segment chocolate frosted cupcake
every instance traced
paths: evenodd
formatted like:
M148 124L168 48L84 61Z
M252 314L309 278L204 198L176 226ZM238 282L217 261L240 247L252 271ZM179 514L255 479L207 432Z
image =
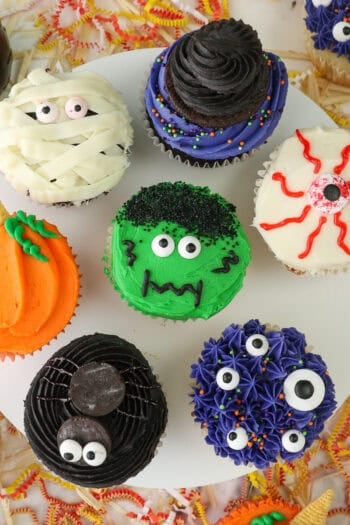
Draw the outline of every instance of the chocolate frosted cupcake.
M24 421L26 435L33 450L43 464L64 479L81 486L92 487L104 487L121 484L142 470L152 459L167 421L167 408L164 395L147 361L135 346L114 335L94 334L76 339L53 355L34 378L26 398Z
M248 25L232 19L210 23L198 30L183 36L157 58L152 67L145 93L145 103L150 135L156 138L155 143L162 144L165 150L170 151L180 160L195 165L209 167L224 164L251 151L265 142L277 125L285 104L288 81L285 65L273 53L265 53L256 32Z
M319 355L307 351L306 337L295 328L271 328L257 320L250 320L242 326L232 324L224 330L221 337L206 342L200 358L192 367L191 375L196 383L193 389L194 419L207 431L206 442L214 446L217 456L228 457L236 464L253 464L259 469L268 467L270 462L276 462L280 457L290 462L302 455L323 430L324 424L336 407L334 387L325 363Z

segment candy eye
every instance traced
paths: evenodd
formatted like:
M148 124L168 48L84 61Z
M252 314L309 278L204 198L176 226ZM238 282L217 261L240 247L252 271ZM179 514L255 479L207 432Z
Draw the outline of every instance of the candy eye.
M217 372L216 376L216 380L217 384L221 389L226 390L233 390L238 386L240 379L238 372L233 369L229 367L223 367Z
M321 377L314 371L307 369L300 369L291 373L284 381L283 390L285 395L285 399L288 405L300 411L304 412L313 410L321 404L325 396L325 384Z
M334 214L342 210L347 204L350 197L350 191L346 181L341 176L330 174L322 174L314 179L307 191L307 194L310 204L321 213Z
M59 114L59 110L57 105L52 102L46 101L37 105L35 113L36 115L37 120L43 123L50 123L55 122Z
M83 99L79 97L73 97L68 100L65 105L65 111L67 115L70 119L78 119L83 117L86 116L86 115L88 111L88 107L87 102Z
M345 42L349 40L350 40L350 23L348 22L339 22L333 26L332 32L334 39L338 41L339 42Z
M59 447L59 451L62 458L66 461L72 463L76 463L81 459L83 451L81 445L76 441L72 439L65 439Z
M195 237L191 236L184 236L179 242L178 247L178 251L181 257L188 259L192 259L197 257L201 250L201 244L199 240Z
M312 4L316 7L322 6L327 7L331 4L333 0L312 0Z
M253 356L257 357L260 356L265 355L268 351L269 347L269 343L267 338L264 336L260 334L254 334L250 336L249 336L245 344L247 352Z
M166 234L159 234L153 239L152 244L152 250L154 254L160 257L167 257L173 253L175 246L174 240L168 235Z
M285 432L282 436L282 446L287 452L294 453L300 452L305 446L305 438L303 434L298 430L294 430L292 429Z
M105 447L101 443L97 442L90 442L84 446L83 453L82 451L84 461L89 465L94 467L99 466L104 463L107 456L107 452Z
M234 450L241 450L247 446L248 440L248 435L247 431L243 428L239 427L232 430L227 434L227 443L230 448Z

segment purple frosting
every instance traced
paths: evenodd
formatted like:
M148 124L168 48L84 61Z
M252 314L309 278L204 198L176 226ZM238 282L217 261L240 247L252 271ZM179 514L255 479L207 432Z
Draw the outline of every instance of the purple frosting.
M190 157L209 161L222 160L241 155L263 144L273 132L279 121L285 104L288 86L288 77L284 63L275 55L271 53L264 53L270 67L269 82L266 98L256 113L245 120L234 125L223 128L205 128L187 121L184 117L177 114L171 103L165 84L165 67L175 42L172 46L162 52L155 61L152 67L145 91L145 102L147 114L153 128L161 141L172 149L178 150Z
M312 0L306 0L306 7L307 16L305 19L307 28L313 35L312 37L314 41L316 49L322 50L327 49L340 56L345 56L350 62L350 9L349 0L332 0L329 6L315 6Z
M194 417L207 431L206 442L214 446L216 454L223 457L229 457L238 465L252 463L258 468L266 468L270 462L276 462L279 456L290 461L302 455L305 449L311 445L323 429L324 423L336 408L334 386L328 374L326 365L320 356L305 351L307 343L304 335L294 328L284 328L279 331L267 331L265 326L257 320L251 320L242 326L232 324L224 330L223 335L217 340L211 339L205 343L201 356L197 363L192 365L191 377L195 379L196 385L193 389ZM291 404L302 402L303 410L294 408L287 403L284 388L285 380L296 370L303 370L303 378L297 381L294 392L296 398ZM217 384L217 372L224 367L228 367L238 373L240 379L233 389L227 391ZM247 338L259 333L266 338L266 353L261 356L254 356L246 350ZM239 450L234 450L228 445L227 438L230 432L236 432L239 427L246 434L248 443ZM283 436L288 430L302 436L298 450L293 450L294 443L285 447L282 441ZM309 400L302 396L310 396L312 391L312 396L319 396L318 405L311 410L306 408ZM318 375L324 383L325 391L324 396L309 371ZM303 392L305 385L312 390L307 393Z

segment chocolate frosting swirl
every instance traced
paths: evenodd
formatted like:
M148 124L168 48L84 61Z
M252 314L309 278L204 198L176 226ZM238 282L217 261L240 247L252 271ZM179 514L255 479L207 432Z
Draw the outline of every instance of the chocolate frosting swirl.
M253 114L265 98L268 82L268 65L262 49L261 43L255 30L241 20L237 21L230 19L211 23L181 38L174 47L169 59L166 72L166 81L170 97L175 107L189 120L203 126L226 126L244 119Z
M121 484L144 468L153 458L159 439L165 428L167 419L167 410L165 397L147 361L135 346L114 335L94 334L76 339L54 354L38 373L32 383L26 398L24 420L26 435L36 455L49 469L70 482L87 487L104 487ZM99 466L92 467L80 461L76 463L65 462L60 455L57 440L58 432L63 423L74 417L85 416L75 406L69 396L70 377L86 363L107 363L117 369L125 384L125 395L121 404L106 416L91 418L104 426L111 439L111 449L105 461ZM91 386L92 398L94 393L93 380Z

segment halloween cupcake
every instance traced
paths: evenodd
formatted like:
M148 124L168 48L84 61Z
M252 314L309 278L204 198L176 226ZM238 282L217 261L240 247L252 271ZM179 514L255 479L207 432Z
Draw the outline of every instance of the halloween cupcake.
M305 19L307 30L307 46L312 62L322 75L333 82L341 84L350 87L350 6L348 0L306 0L305 8L307 15Z
M0 277L1 281L0 316L0 360L7 356L13 358L17 355L24 356L38 350L61 332L73 316L79 293L79 277L77 265L66 239L55 226L43 220L38 220L32 215L26 215L22 210L10 216L0 203Z
M265 142L273 132L279 121L285 104L288 82L285 65L275 54L264 52L256 31L243 22L231 19L212 22L198 30L183 36L157 57L152 67L145 91L145 104L148 130L153 142L182 162L196 166L209 167L224 165L243 157Z
M257 184L254 224L276 257L290 269L298 273L318 274L333 271L348 270L350 262L350 243L348 234L350 226L350 130L318 127L313 129L296 130L293 136L283 142L271 156L271 160L265 164L265 170L259 173L260 177Z
M121 484L142 470L152 460L167 422L167 408L164 395L146 359L135 346L116 336L96 333L76 339L54 354L35 376L25 401L24 423L26 435L34 452L46 467L61 477L75 484L87 487L107 487Z
M12 53L5 28L0 24L0 93L5 89L9 81L10 77L11 68L12 62Z
M214 194L206 187L197 187L181 182L166 182L143 188L126 202L116 215L113 221L105 258L107 274L113 286L131 306L145 314L182 320L193 318L209 318L227 305L242 287L247 265L250 261L250 245L235 213L235 207L218 194Z
M16 190L29 196L36 201L47 204L80 204L111 190L119 181L128 165L128 154L132 141L133 133L127 108L120 96L103 77L90 72L53 73L38 69L31 72L28 77L13 87L7 98L0 102L0 169L11 184Z
M304 335L295 328L272 329L256 320L250 320L242 326L233 324L226 328L218 339L211 339L205 343L199 361L192 365L191 376L195 381L193 389L194 418L206 431L205 441L213 447L218 456L227 457L236 464L252 465L260 469L268 467L270 463L282 459L292 461L303 453L319 435L336 406L333 382L329 376L326 365L320 356L306 351L307 344Z

